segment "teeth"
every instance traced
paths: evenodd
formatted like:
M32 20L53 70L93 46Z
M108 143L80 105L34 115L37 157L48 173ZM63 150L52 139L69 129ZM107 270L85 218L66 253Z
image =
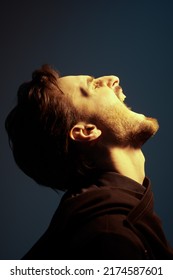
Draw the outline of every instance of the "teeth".
M122 102L125 102L123 101L127 98L126 97L122 92Z
M121 102L125 102L124 101L126 97L122 92L121 92L118 97Z

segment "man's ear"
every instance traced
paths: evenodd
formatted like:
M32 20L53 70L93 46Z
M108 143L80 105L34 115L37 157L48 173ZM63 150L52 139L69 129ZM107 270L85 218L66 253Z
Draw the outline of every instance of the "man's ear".
M70 134L71 139L76 140L74 141L86 142L95 140L100 136L102 132L94 124L78 123L71 129Z

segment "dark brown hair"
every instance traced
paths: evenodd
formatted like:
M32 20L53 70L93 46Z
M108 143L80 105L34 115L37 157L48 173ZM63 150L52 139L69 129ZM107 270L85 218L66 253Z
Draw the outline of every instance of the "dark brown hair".
M69 132L73 125L78 121L79 117L77 112L65 94L59 89L58 84L59 75L58 72L48 65L43 65L41 68L33 72L32 76L32 80L23 84L19 87L17 104L14 109L10 112L6 119L5 125L9 138L10 143L16 163L26 174L34 179L37 183L54 188L62 189L67 189L69 186L69 182L74 171L74 166L71 165L71 161L73 157L73 153L70 149L69 136Z

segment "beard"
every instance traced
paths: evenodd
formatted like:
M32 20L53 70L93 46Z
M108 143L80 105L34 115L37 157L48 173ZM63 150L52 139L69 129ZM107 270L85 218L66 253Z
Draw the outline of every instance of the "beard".
M102 138L105 143L110 145L116 145L121 147L125 147L130 146L135 148L139 148L151 137L158 131L159 125L157 119L145 116L141 114L136 113L131 111L124 103L120 102L116 105L116 109L114 104L114 106L105 106L100 109L94 117L95 121L97 124L98 128L100 128L102 132Z

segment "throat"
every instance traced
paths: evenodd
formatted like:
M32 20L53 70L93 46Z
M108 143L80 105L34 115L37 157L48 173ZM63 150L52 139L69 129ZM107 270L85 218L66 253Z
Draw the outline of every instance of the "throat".
M114 147L110 152L110 154L114 170L120 174L130 178L134 180L140 184L142 184L145 177L145 159L141 149L136 149L129 147L124 148L120 148Z

